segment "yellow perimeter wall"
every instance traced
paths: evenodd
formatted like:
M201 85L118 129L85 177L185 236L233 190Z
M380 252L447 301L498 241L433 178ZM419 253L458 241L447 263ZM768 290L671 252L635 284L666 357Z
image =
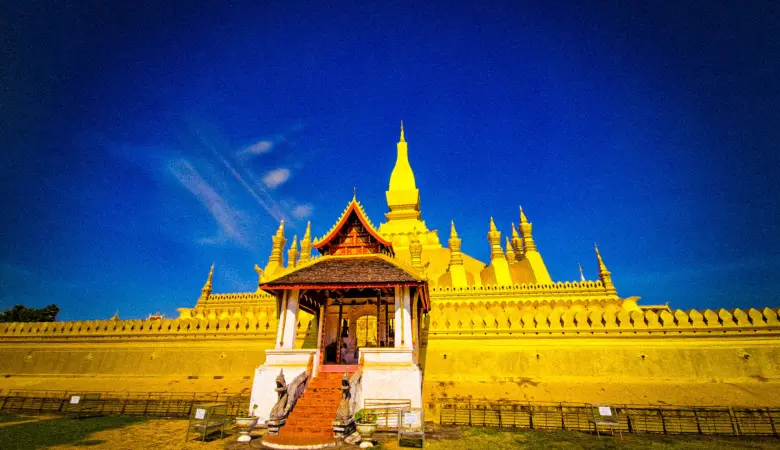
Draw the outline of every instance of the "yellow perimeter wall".
M719 311L622 311L602 302L548 304L513 302L460 302L443 300L436 302L425 320L420 360L424 373L424 397L430 420L437 418L439 400L456 400L601 402L605 403L780 406L780 329L776 309ZM151 321L119 320L25 324L0 324L0 389L39 389L206 392L249 392L253 370L264 362L265 350L273 347L277 325L274 307L246 307L186 314L186 318ZM299 319L297 346L315 346L313 318L304 312Z

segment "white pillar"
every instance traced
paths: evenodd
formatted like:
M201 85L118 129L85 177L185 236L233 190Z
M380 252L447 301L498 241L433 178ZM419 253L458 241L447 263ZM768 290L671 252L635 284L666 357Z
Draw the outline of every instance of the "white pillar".
M284 290L286 291L282 291L281 297L281 301L277 301L278 307L278 315L277 334L275 346L275 349L280 349L283 335L283 331L286 318L286 315L288 291Z
M413 333L412 322L411 299L410 295L411 287L403 287L403 318L404 348L413 349Z
M416 352L419 352L420 338L418 331L418 323L420 319L418 306L420 301L419 289L415 294L413 300L411 304L412 319L411 321L414 346L413 350Z
M321 362L322 355L325 350L323 344L324 323L325 319L325 306L321 305L320 304L317 316L317 324L318 328L317 337L317 350L315 354L315 361L313 371L313 376L317 376L319 367Z
M395 308L394 313L394 348L401 348L401 334L402 314L402 310L401 303L403 294L402 293L402 287L394 287L394 304Z
M410 292L410 287L395 287L395 305L396 309L395 314L395 348L404 348L413 349L412 336L412 330Z
M284 319L284 326L282 340L280 348L286 349L290 349L294 348L297 333L298 311L298 300L299 290L296 289L289 291L286 301L286 316Z

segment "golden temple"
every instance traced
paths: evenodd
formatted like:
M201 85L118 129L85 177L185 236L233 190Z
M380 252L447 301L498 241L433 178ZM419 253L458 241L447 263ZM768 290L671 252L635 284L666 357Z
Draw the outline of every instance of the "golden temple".
M486 263L463 253L455 222L451 224L446 248L422 219L420 200L402 124L396 160L386 193L388 211L382 224L374 226L355 196L321 238L312 238L310 223L300 241L294 236L288 248L283 221L272 238L272 251L264 267L256 266L258 289L247 293L213 293L213 265L194 307L180 307L178 318L0 324L0 389L69 389L152 391L207 391L234 392L264 389L263 368L305 368L311 356L317 366L362 364L394 378L400 369L407 385L421 384L420 394L399 388L397 394L436 415L437 399L467 398L492 400L654 404L777 406L780 402L780 325L777 308L683 310L638 304L639 297L620 297L597 246L598 280L552 281L533 236L533 226L521 208L516 225L503 236L492 218L475 218L486 225L491 260Z

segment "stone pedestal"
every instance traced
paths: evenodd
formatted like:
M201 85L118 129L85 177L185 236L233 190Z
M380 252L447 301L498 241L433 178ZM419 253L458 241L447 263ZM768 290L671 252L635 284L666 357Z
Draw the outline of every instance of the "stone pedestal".
M287 419L286 418L278 420L275 419L266 421L267 429L267 434L273 436L279 435L281 427L285 425Z
M343 439L349 436L356 431L355 420L352 418L345 422L340 420L333 420L333 428L334 436L339 439Z

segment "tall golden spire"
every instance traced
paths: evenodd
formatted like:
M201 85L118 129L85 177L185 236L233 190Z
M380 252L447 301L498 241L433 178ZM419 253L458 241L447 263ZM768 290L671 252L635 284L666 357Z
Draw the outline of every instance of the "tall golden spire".
M616 293L615 287L611 279L611 272L607 268L603 260L599 250L598 245L594 243L594 247L597 258L599 270L598 275L602 282L606 290L611 293Z
M295 268L298 254L297 241L297 235L294 235L294 237L290 247L288 251L288 268Z
M491 260L498 258L504 258L505 256L501 247L500 239L501 233L497 229L492 216L490 219L490 226L488 234L488 240L491 245Z
M397 144L397 158L390 177L386 198L389 211L385 214L386 222L380 225L378 231L381 235L388 236L394 247L405 251L411 241L411 235L416 234L426 248L442 248L436 231L430 231L421 217L420 202L420 193L417 187L414 173L409 162L408 146L405 136L405 129L402 121L399 140Z
M311 257L311 250L312 246L311 235L311 223L310 220L307 224L306 230L303 238L301 241L301 252L300 256L299 263L306 263L310 261Z
M389 187L389 191L407 191L416 190L416 184L414 174L408 160L408 145L404 137L403 123L402 122L399 142L397 144L397 160L391 175Z
M506 257L507 261L511 264L516 262L516 254L514 250L510 241L509 236L505 237L506 241Z

